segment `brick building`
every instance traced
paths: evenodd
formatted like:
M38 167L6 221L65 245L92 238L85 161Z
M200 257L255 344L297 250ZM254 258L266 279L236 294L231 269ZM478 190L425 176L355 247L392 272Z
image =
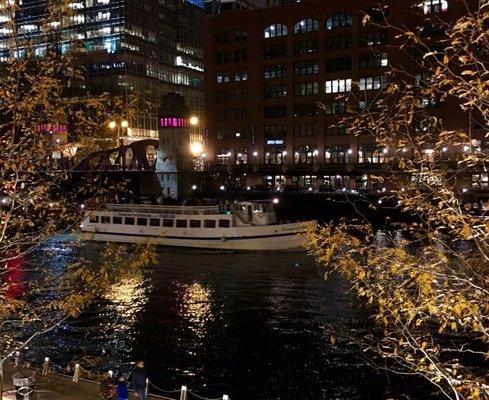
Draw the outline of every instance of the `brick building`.
M207 133L206 154L208 160L230 185L251 186L264 185L278 190L287 185L310 190L339 190L380 189L369 178L386 172L384 158L390 149L376 149L373 138L350 135L348 127L337 124L349 106L337 96L353 92L358 102L355 107L364 108L387 83L389 66L397 65L410 69L416 84L422 82L422 75L396 43L395 33L387 29L361 24L366 11L375 19L377 2L345 0L340 4L318 0L254 10L234 11L206 18L204 32L205 71L204 80L206 129ZM395 1L388 9L389 19L394 25L411 24L431 29L434 41L438 40L433 25L425 19L450 18L464 13L465 7L460 0L427 0L423 2ZM426 105L449 129L468 128L471 118L450 101L434 104L428 101ZM455 160L464 147L450 146L445 150L447 160ZM478 146L484 145L480 139L486 133L474 126ZM487 174L479 175L475 180L487 183ZM426 149L426 157L430 157L430 149ZM317 106L324 103L324 109ZM460 183L471 186L470 182Z

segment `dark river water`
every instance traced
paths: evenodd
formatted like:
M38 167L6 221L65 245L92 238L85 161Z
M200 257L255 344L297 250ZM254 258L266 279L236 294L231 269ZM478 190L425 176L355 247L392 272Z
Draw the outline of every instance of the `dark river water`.
M303 253L216 253L159 248L159 264L147 269L142 280L124 282L114 287L107 297L79 319L65 325L52 335L39 342L35 350L38 357L49 355L52 361L60 365L86 357L102 368L125 372L130 369L130 362L138 358L145 359L152 383L161 388L175 389L183 385L200 395L214 398L227 394L234 400L369 399L384 399L405 391L413 383L389 377L384 373L371 369L361 357L363 353L342 338L343 330L362 331L368 323L368 317L355 303L346 283L336 276L324 281L320 270L312 258ZM52 242L51 249L60 248L59 257L53 257L53 263L61 263L70 256L60 243ZM332 333L340 338L333 347L330 340Z

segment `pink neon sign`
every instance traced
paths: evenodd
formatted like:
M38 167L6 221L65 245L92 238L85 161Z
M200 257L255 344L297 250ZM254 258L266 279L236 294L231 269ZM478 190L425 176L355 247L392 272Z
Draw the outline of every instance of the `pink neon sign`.
M164 118L160 118L160 127L186 127L187 125L187 120L188 119L184 118L166 117Z

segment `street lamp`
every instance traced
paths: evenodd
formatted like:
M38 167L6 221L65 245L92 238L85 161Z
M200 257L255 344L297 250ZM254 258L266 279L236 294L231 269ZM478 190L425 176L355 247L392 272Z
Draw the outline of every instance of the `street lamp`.
M190 150L193 155L196 156L196 157L201 155L203 151L203 146L201 142L196 141L190 143Z
M197 126L199 123L199 118L196 116L191 116L189 120L190 125L195 126Z
M113 130L117 128L117 134L119 141L119 146L122 146L123 144L123 139L120 134L120 128L125 129L127 128L129 124L127 120L123 119L125 120L121 120L120 123L116 123L118 122L114 120L111 120L108 124L109 129Z

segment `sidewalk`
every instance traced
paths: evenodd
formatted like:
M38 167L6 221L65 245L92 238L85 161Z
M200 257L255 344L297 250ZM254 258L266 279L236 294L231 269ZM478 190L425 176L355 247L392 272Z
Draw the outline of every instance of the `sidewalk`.
M99 399L99 383L82 379L77 382L73 382L72 377L53 373L43 376L40 371L36 371L37 389L36 400L95 400ZM12 375L17 371L12 365L6 365L5 370L4 391L13 390ZM163 397L155 395L149 395L147 400L175 399L179 400L179 393L171 397ZM15 400L15 394L4 393L3 400ZM22 372L30 374L31 370L25 369L21 369ZM137 398L132 392L129 397L130 400Z

